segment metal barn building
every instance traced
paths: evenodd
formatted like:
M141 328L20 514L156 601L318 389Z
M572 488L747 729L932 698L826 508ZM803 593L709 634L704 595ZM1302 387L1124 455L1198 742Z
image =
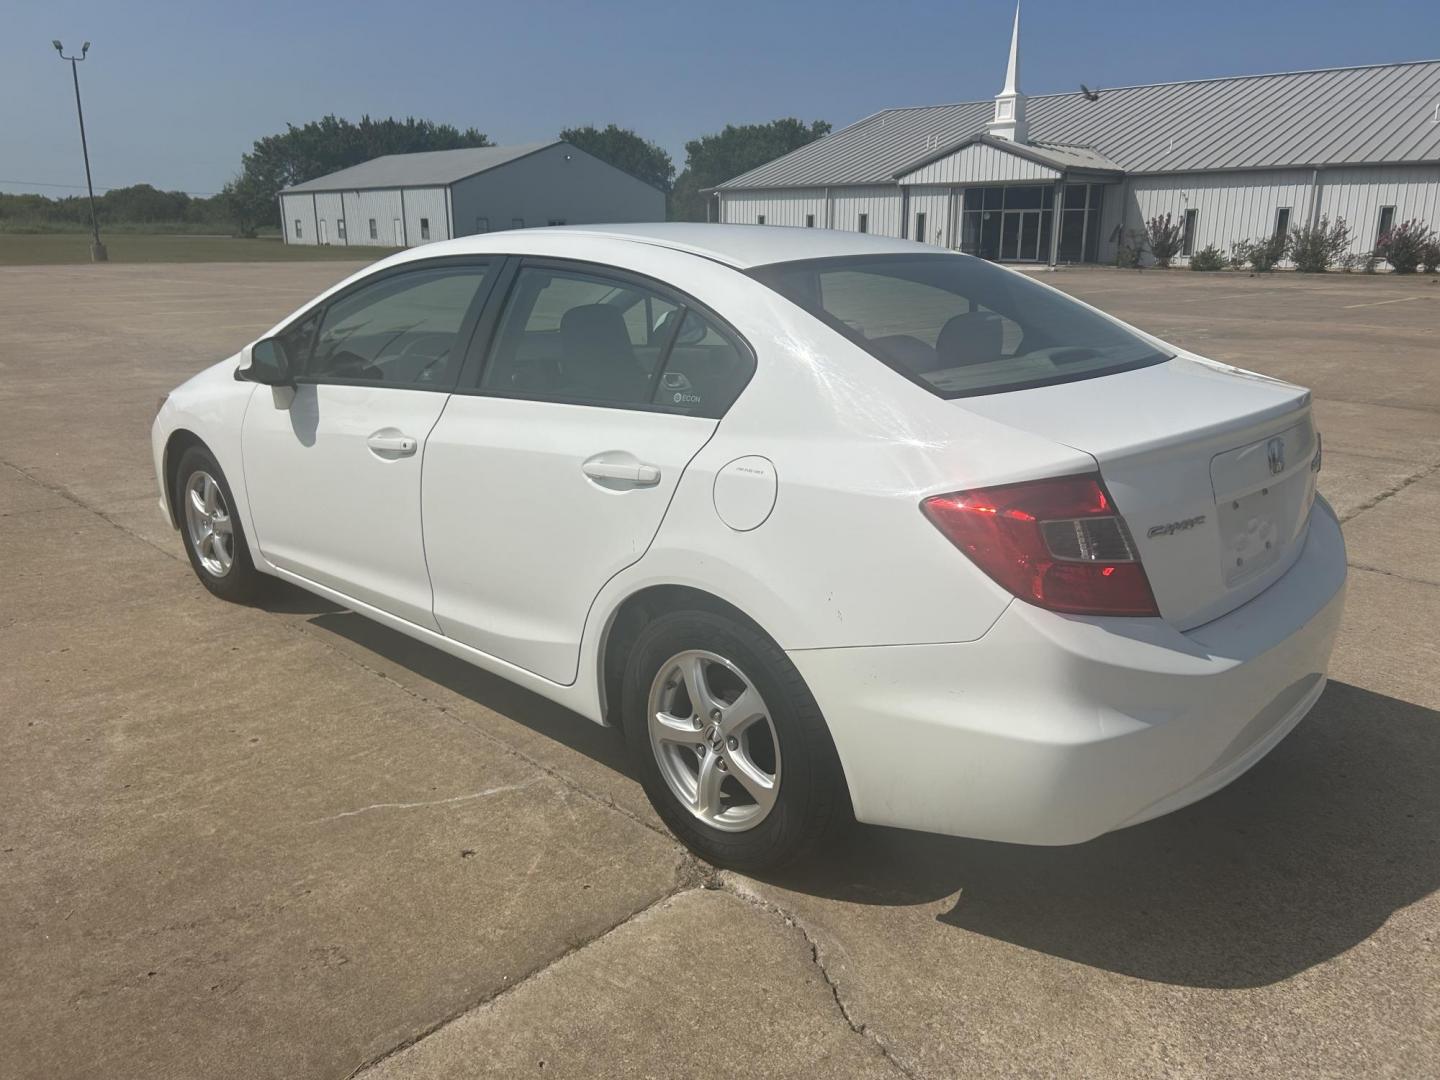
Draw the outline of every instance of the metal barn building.
M665 220L665 193L570 144L558 141L513 146L473 148L383 156L282 190L279 195L284 238L287 243L408 247L468 234L541 225Z
M1228 78L1029 97L1019 90L1019 13L1017 9L1005 85L993 101L885 110L716 187L711 215L724 222L820 227L906 237L1003 261L1054 263L1111 261L1125 230L1140 230L1150 218L1168 213L1185 228L1183 261L1210 244L1228 255L1231 244L1329 217L1349 224L1355 254L1371 251L1383 230L1413 217L1440 229L1440 61Z

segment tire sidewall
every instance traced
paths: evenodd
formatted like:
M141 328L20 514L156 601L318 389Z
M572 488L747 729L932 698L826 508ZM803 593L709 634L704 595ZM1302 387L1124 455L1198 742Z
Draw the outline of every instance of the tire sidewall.
M696 611L661 615L640 632L628 658L623 686L622 709L626 737L635 755L647 796L668 827L693 850L713 863L740 869L759 869L793 856L814 835L824 830L834 809L833 776L822 767L833 761L838 773L838 762L818 708L794 666L777 646L758 631L715 613ZM648 713L651 686L662 665L686 649L704 649L725 657L740 669L766 702L779 746L781 766L780 787L775 806L757 826L742 832L725 832L701 822L674 795L661 772L650 738Z
M172 498L185 552L195 574L210 592L224 599L240 602L251 599L255 593L258 576L249 553L248 540L243 529L235 500L226 476L210 452L202 446L192 446L182 454L176 469ZM234 538L235 552L229 572L222 577L213 576L202 564L191 540L184 501L189 478L198 471L205 471L216 481L229 509Z

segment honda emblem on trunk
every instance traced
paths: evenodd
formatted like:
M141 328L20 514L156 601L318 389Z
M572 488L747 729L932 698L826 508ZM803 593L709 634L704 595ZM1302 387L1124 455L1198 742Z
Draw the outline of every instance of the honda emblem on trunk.
M1266 446L1269 467L1271 475L1277 475L1283 472L1285 468L1285 442L1281 436L1269 439Z

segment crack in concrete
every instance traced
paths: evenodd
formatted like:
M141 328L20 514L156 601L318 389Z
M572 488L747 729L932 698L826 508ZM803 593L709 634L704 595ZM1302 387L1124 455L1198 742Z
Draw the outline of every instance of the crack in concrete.
M761 911L781 919L784 924L798 932L809 948L811 960L830 992L840 1017L853 1033L872 1042L888 1063L904 1076L913 1080L921 1075L914 1067L904 1062L883 1038L869 1025L856 1020L841 993L840 986L830 972L817 940L801 918L754 890L745 879L728 872L717 872L717 884L709 887L720 888Z
M93 514L124 533L173 559L177 557L174 552L117 521L104 511L88 503L61 485L50 483L39 478L27 470L8 461L0 460L0 465L9 469L26 480L66 500L75 506ZM182 557L178 561L186 561Z
M540 781L542 777L534 777L518 783L488 788L481 791L434 800L411 802L391 802L371 804L367 806L311 820L303 824L311 825L338 820L379 810L396 809L401 810L441 806L476 800L527 788Z
M1391 498L1415 483L1426 478L1440 470L1440 464L1430 465L1407 477L1354 508L1339 519L1342 524L1350 522L1362 513Z
M499 989L488 992L380 1053L363 1061L346 1074L344 1080L353 1080L475 1011L487 1007L579 952L619 931L633 921L644 916L677 897L700 888L693 857L687 855L678 869L672 888L605 929L564 949L561 953L529 970Z
M1352 569L1394 578L1414 584L1418 584L1434 588L1440 588L1440 583L1410 576L1371 565L1352 561L1348 561L1347 566Z
M293 632L309 637L341 659L366 672L387 682L415 700L441 713L445 718L462 726L465 730L485 739L549 777L557 783L583 797L673 842L674 838L670 832L656 823L648 821L603 795L589 790L564 773L514 746L498 736L466 721L446 704L436 701L385 672L369 665L321 636L325 632L311 626L308 622L298 625L287 623Z

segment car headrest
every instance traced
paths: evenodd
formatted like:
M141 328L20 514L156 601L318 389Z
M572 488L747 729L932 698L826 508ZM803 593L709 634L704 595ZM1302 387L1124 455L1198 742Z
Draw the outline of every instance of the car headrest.
M942 367L949 368L991 362L1002 358L1004 323L1000 316L988 311L973 311L951 317L944 325L937 339L936 351Z

